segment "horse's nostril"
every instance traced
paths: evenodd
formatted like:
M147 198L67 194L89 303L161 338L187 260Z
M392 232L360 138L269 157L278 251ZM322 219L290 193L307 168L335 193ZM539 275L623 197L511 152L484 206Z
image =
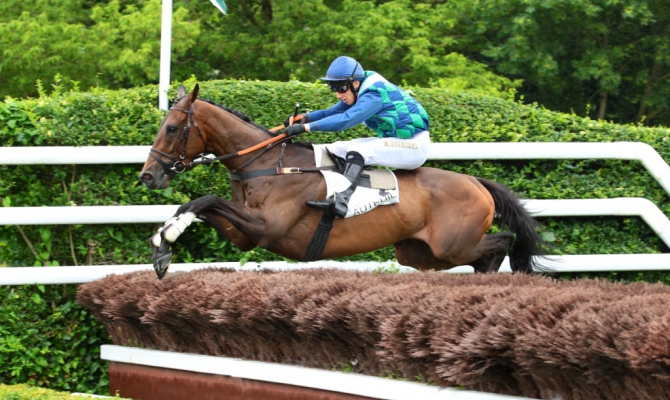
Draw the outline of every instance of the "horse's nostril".
M141 179L146 182L153 180L153 176L149 173L145 173L141 175Z

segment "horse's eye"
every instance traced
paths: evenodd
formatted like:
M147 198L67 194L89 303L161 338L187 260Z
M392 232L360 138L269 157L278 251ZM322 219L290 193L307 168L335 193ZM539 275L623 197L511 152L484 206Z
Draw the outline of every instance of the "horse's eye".
M178 128L176 125L168 125L166 129L167 133L167 134L172 135L176 133Z

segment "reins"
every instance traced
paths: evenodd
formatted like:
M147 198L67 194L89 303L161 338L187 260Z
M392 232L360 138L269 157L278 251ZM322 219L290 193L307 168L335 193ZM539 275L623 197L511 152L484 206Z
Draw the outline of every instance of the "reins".
M168 154L152 147L150 150L150 156L156 160L162 167L166 175L171 176L181 173L196 166L212 163L246 155L261 149L266 149L245 163L235 171L231 172L231 177L235 180L242 180L258 176L291 173L298 173L311 171L311 169L291 168L283 168L282 161L286 143L282 143L282 149L279 161L279 165L275 168L253 171L249 173L239 173L237 172L255 160L276 145L289 139L289 136L285 133L278 134L274 137L246 149L237 152L216 157L210 157L202 152L196 159L187 164L183 161L186 156L187 143L192 125L195 127L206 147L207 143L194 117L194 102L187 110L174 106L169 109L179 111L187 114L187 124L184 128L181 135L174 148L173 154ZM274 134L287 127L283 124L268 130L269 134ZM298 121L302 119L302 115L297 115L297 104L296 111L290 119L290 124ZM183 146L178 161L176 155L182 142ZM168 158L170 162L165 162L156 154Z
M288 134L282 133L272 138L255 145L246 149L233 153L211 158L205 158L202 155L198 161L195 160L189 164L190 168L203 164L207 164L245 155L266 147L266 151L283 140L288 139ZM286 128L286 126L282 124L268 130L269 133L273 134ZM302 119L302 116L296 116L293 121L298 121ZM249 163L245 163L244 167ZM254 161L257 157L251 160Z

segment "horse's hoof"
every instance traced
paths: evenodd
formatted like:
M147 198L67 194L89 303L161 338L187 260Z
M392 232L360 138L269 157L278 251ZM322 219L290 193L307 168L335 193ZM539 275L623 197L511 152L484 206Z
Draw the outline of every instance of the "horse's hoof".
M153 266L159 280L163 278L166 273L171 262L172 255L171 253L167 253L155 259Z

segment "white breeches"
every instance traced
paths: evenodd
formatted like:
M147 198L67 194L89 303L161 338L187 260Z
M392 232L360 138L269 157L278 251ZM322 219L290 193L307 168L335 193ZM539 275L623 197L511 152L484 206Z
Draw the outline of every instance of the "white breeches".
M416 169L424 164L428 155L430 144L430 136L428 131L424 131L409 139L387 138L372 137L368 138L360 138L347 141L338 141L327 145L328 149L333 153L344 158L349 151L355 151L359 153L364 157L365 165L380 166L409 170Z

